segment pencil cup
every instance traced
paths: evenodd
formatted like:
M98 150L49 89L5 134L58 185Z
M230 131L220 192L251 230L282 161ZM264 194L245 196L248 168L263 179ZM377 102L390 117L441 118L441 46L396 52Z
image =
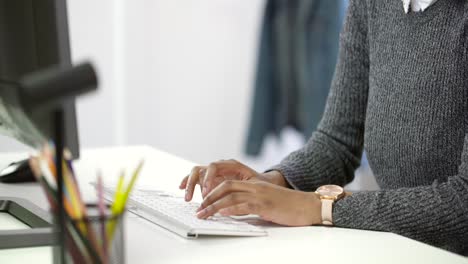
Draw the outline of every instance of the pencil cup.
M64 236L59 237L58 241L63 241L60 246L54 248L54 263L89 263L116 264L125 263L124 228L123 217L124 213L112 215L108 209L104 215L100 213L96 205L86 205L87 216L82 218L72 219L66 216L64 221L65 231ZM58 219L58 215L55 213L55 219Z

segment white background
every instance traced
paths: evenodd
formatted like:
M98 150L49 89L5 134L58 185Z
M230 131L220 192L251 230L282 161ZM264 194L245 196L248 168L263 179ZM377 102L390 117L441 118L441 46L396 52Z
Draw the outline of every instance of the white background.
M82 146L96 146L134 144L148 144L200 163L205 163L225 157L240 157L247 127L258 30L264 1L208 0L193 1L183 0L157 0L115 1L71 0L69 7L73 57L76 62L89 57L100 71L101 80L100 93L90 98L81 100L78 105Z

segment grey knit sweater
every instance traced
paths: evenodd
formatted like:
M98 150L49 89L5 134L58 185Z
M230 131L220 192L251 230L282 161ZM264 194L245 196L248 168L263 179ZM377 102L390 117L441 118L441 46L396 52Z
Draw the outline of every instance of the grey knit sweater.
M423 12L405 14L401 0L351 0L346 20L340 39L340 52L333 83L323 118L317 130L303 148L291 154L273 169L280 171L294 188L306 191L314 191L318 186L329 183L344 185L352 181L364 147L367 153L370 165L382 190L356 193L336 203L333 210L334 224L340 227L393 232L468 256L468 0L440 0Z

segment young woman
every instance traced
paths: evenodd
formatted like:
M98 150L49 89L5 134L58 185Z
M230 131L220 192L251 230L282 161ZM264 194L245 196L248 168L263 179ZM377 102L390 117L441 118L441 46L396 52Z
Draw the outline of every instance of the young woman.
M339 58L325 113L317 130L303 148L291 154L278 165L264 173L258 173L237 161L221 161L195 168L182 182L180 187L187 190L186 200L191 200L195 185L200 183L204 199L197 215L201 218L206 218L218 212L224 215L232 215L254 213L267 220L285 225L295 226L327 224L342 227L393 232L468 256L468 0L411 1L407 0L351 0L341 37ZM342 186L353 180L354 170L358 167L363 148L367 151L369 163L382 190L349 194L343 193L341 188L330 184Z

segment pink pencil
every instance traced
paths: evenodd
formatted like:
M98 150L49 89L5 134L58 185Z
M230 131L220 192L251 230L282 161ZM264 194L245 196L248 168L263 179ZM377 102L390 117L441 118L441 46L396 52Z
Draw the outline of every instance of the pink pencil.
M98 208L100 213L101 229L101 233L103 244L103 261L104 263L108 263L107 259L108 255L107 248L107 244L106 223L106 210L104 202L102 176L100 172L98 172L98 183L97 181L98 187Z

